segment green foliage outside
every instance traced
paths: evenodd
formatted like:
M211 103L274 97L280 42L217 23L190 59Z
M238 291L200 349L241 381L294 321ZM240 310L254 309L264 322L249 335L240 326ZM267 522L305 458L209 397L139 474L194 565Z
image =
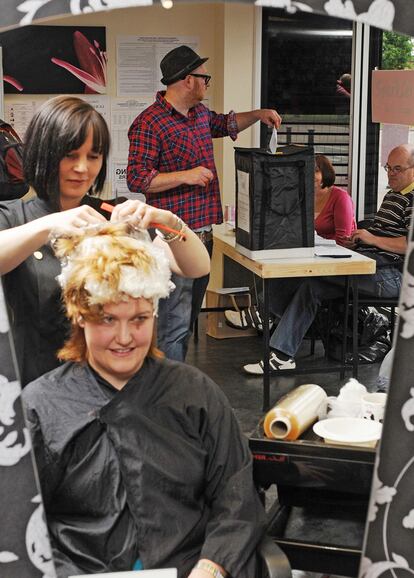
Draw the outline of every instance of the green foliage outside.
M384 32L383 37L382 70L393 70L412 69L414 68L413 51L413 42L410 37L391 32Z

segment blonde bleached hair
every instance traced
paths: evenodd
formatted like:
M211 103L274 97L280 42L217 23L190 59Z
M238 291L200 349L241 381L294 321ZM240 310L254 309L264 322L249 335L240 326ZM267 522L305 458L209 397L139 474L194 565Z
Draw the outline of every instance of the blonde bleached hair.
M103 318L103 305L134 299L143 298L151 301L156 315L160 298L167 297L174 286L170 281L171 271L167 256L161 249L153 244L147 232L138 230L126 223L108 224L88 227L75 233L66 233L56 237L52 242L55 253L62 263L62 272L58 277L67 316L71 323L71 335L57 355L61 360L82 362L86 360L87 350L83 330L79 325L79 318L97 322ZM155 347L155 336L148 355L159 357L161 354Z

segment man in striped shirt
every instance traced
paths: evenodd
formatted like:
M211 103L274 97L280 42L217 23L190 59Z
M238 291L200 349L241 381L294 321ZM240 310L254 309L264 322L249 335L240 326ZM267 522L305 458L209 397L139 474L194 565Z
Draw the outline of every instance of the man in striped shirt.
M401 289L403 263L406 250L414 198L414 146L406 144L394 148L390 153L385 168L390 189L386 194L371 226L366 229L356 229L348 239L347 246L374 259L377 264L375 274L360 276L358 284L360 293L376 297L397 298ZM293 283L291 293L287 294L286 284L280 286L281 291L276 290L277 279L271 293L271 310L280 320L271 338L270 368L275 372L296 367L295 356L308 329L314 320L322 300L340 297L343 293L344 277L307 278L298 285ZM243 366L245 370L249 374L259 375L263 373L263 361Z

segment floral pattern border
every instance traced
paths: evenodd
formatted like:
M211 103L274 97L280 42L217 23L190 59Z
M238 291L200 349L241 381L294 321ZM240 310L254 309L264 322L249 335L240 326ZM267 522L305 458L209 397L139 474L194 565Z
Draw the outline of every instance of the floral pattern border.
M414 551L411 547L414 535L414 494L412 490L414 477L414 388L411 361L414 344L414 240L411 234L400 304L400 326L398 332L390 392L384 423L383 436L377 458L369 511L366 541L360 571L360 578L396 577L414 573ZM20 388L12 362L11 343L3 294L0 287L0 365L3 373L0 377L0 491L3 498L0 502L0 514L3 524L10 531L0 533L0 574L12 578L55 578L41 499L30 457L30 445L19 398ZM290 12L309 11L364 22L383 29L414 35L414 3L409 0L245 0L245 3L282 8ZM152 0L2 0L0 28L30 24L38 20L67 14L78 15L117 8L152 4Z
M240 2L285 9L290 12L301 11L312 11L337 17L361 21L386 30L394 29L401 33L414 34L414 22L411 17L413 12L412 3L408 0L240 0ZM125 7L140 6L147 6L153 4L153 0L2 0L2 9L0 27L6 27L31 24L39 19L55 17L67 14L77 15ZM178 2L186 0L174 0Z
M414 385L412 375L412 359L414 344L414 228L412 223L399 306L400 317L395 346L395 351L390 388L384 421L382 437L376 463L368 516L365 547L360 569L360 578L385 578L414 575L414 552L412 546L414 538L414 495L413 491L414 473Z
M13 361L12 344L7 313L2 287L0 282L0 469L0 516L3 530L0 534L0 575L9 578L56 578L41 497L34 470L30 436L25 423L20 396L21 389Z

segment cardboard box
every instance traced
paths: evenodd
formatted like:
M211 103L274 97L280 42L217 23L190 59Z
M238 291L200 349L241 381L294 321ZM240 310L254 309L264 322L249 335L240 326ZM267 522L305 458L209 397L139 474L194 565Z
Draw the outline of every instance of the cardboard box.
M228 289L211 290L207 290L206 295L206 307L224 307L230 309L242 309L251 306L251 296L247 288L241 288L245 291L240 291L240 288L234 288L232 293ZM225 320L224 311L217 312L207 312L207 324L206 333L211 337L222 339L236 337L244 337L257 335L256 328L248 328L243 330L235 329L227 325Z

